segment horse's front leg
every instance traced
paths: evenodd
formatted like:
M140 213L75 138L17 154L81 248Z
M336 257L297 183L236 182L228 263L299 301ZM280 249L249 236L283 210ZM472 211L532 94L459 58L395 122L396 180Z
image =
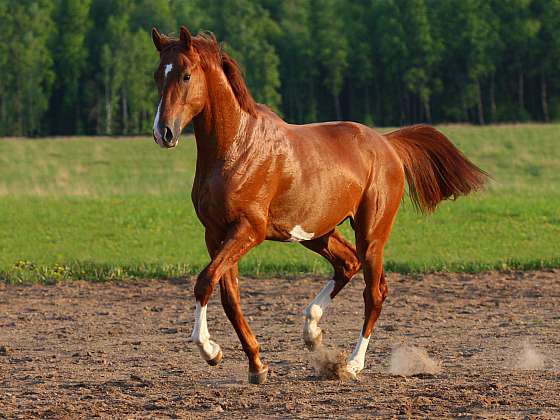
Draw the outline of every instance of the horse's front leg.
M258 228L249 223L245 218L230 227L225 236L206 230L206 241L212 260L208 266L201 272L196 281L194 292L196 300L195 321L195 327L192 334L192 340L198 347L203 358L211 365L217 365L222 360L222 353L219 345L210 339L207 327L206 316L207 303L216 285L222 277L228 278L230 269L236 266L239 259L252 248L264 240L264 231L260 232ZM253 363L253 367L257 368L262 367L262 364Z
M255 384L265 383L268 371L268 367L261 362L259 354L260 349L259 345L246 320L243 315L240 302L240 294L238 280L238 270L236 265L220 279L220 285L221 299L224 310L228 318L232 324L237 334L249 361L249 382Z

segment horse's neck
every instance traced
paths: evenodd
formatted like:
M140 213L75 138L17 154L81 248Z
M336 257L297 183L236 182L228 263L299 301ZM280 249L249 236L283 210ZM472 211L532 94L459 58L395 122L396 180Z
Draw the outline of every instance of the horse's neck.
M197 145L197 161L205 166L211 166L215 161L224 160L229 151L244 133L249 119L253 118L241 109L227 80L222 73L216 72L207 78L208 94L208 99L203 111L193 120Z

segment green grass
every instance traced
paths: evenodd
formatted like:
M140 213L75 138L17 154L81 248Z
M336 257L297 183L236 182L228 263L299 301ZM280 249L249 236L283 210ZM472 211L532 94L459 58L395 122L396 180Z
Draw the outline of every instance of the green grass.
M149 139L69 138L40 140L0 140L0 279L12 282L82 278L96 280L136 277L177 277L198 272L208 261L201 226L196 218L190 198L196 152L192 139L183 139L176 150L162 150ZM485 192L453 202L443 203L434 215L427 217L416 214L408 201L403 204L386 251L386 269L399 272L452 271L477 271L493 269L533 269L543 267L560 267L560 125L509 125L492 127L446 126L440 127L469 157L492 175L494 179ZM304 273L327 274L329 266L319 257L297 244L265 243L253 251L240 263L243 274L252 276L289 275ZM349 226L343 225L342 230L349 237L353 236Z

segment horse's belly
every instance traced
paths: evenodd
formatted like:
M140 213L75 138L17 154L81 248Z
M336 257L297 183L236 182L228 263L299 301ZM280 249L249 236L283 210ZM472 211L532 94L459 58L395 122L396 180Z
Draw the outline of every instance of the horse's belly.
M294 197L286 196L274 201L270 207L267 233L267 239L274 240L300 242L320 237L328 233L348 217L354 217L359 194L355 189L350 188L331 193L326 191L314 193L304 191Z

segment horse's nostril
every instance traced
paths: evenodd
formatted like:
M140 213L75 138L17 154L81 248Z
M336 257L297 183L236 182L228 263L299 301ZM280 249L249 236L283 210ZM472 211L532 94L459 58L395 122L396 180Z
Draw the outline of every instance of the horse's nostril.
M167 143L171 143L171 142L173 139L173 133L171 129L171 128L166 126L164 129L164 138Z

